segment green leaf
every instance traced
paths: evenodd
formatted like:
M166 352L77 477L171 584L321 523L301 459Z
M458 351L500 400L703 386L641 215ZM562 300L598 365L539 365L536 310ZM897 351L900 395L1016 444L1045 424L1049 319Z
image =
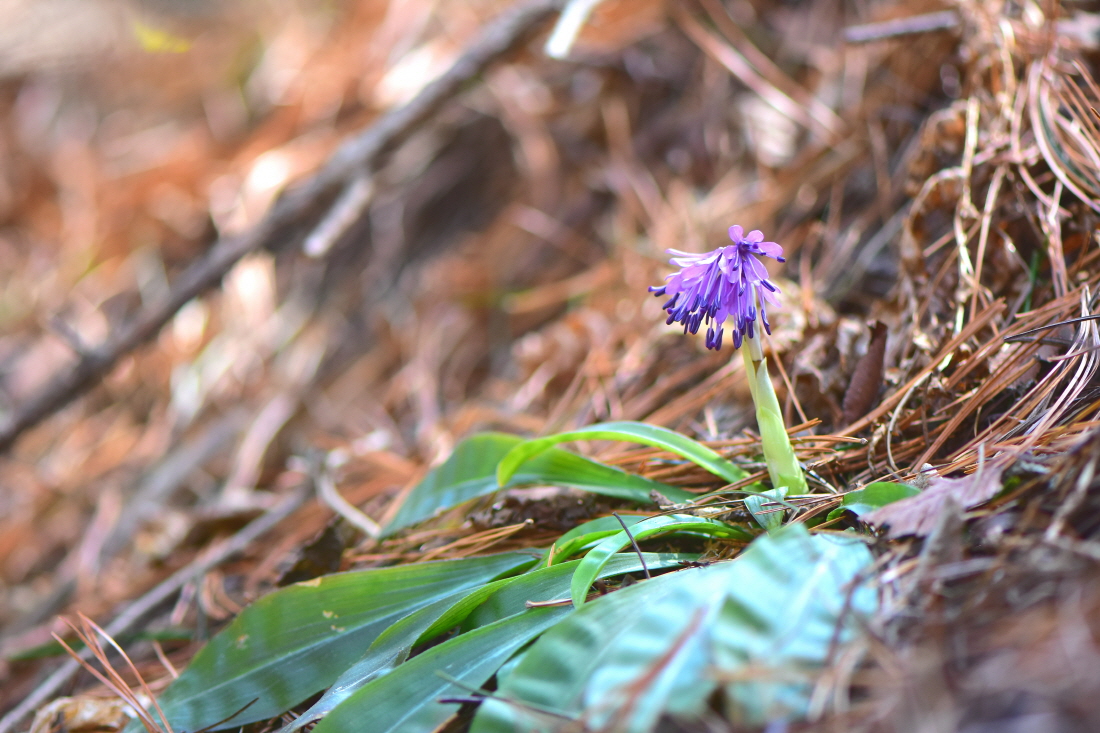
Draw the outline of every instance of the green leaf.
M850 511L860 517L893 502L920 494L920 489L907 484L891 482L874 482L861 489L847 493L843 496L841 506L831 511L828 516L829 520L842 516L846 510Z
M550 436L524 441L512 448L500 462L497 472L498 483L503 486L508 483L525 462L563 442L583 440L613 440L652 446L681 456L731 483L741 481L749 476L746 472L704 445L669 429L637 422L622 421L598 424ZM666 496L675 501L688 501L696 497L679 498L659 489Z
M480 687L519 649L573 611L570 607L547 607L527 610L451 639L411 659L389 673L372 681L357 691L322 720L315 729L315 733L343 733L366 730L376 733L434 731L457 711L459 704L438 702L445 695L464 695L468 691L451 683L452 678L470 687Z
M558 548L562 547L583 536L606 532L621 531L622 526L614 515L594 519L579 525L561 535L555 542ZM628 527L646 518L652 515L626 514L618 514Z
M257 697L255 704L218 727L225 728L276 716L328 686L361 656L383 630L420 608L462 590L479 586L532 563L530 555L511 553L493 556L418 564L331 575L280 589L252 604L198 653L186 671L158 699L174 730L196 731L232 714Z
M662 652L679 636L690 619L703 589L692 576L698 573L693 569L655 578L594 600L546 633L528 650L506 678L499 680L497 696L482 703L471 728L471 733L513 733L557 730L563 719L578 719L586 711L585 694L588 683L602 670L613 651L635 642L636 627L643 615L649 618L657 608L656 618L669 625L659 635L657 646ZM587 726L574 726L579 730L598 730L602 727L586 719ZM608 709L598 703L594 714L601 715ZM712 584L710 593L719 594L721 590ZM639 641L633 650L643 646ZM682 612L673 609L682 605Z
M596 519L585 523L565 533L554 543L553 556L549 561L551 565L565 560L606 537L614 535L622 531L622 524L613 516ZM631 515L619 514L628 528L649 517L647 515Z
M560 449L549 449L531 460L520 460L502 483L497 482L497 464L516 447L525 442L522 438L498 433L482 433L463 440L445 462L430 472L406 497L397 513L382 530L382 536L390 536L399 530L434 516L437 512L508 487L531 484L547 484L571 487L595 493L647 504L653 503L649 492L656 490L675 501L689 501L695 496L681 489L630 474Z
M759 496L752 496L744 498L744 505L751 515L764 530L772 532L782 527L785 510L778 506L776 502L782 502L785 491L780 489L773 489Z
M862 621L877 611L878 593L866 583L850 587L873 559L865 544L854 538L850 539L823 534L810 536L799 524L783 529L777 541L753 543L751 562L744 563L733 582L737 589L729 594L708 634L715 676L739 680L723 686L730 717L757 726L774 719L797 719L805 716L817 674L823 670L834 644L843 645L857 637ZM749 668L754 674L743 674Z
M634 525L629 533L638 541L660 534L685 531L750 542L753 536L744 529L713 520L687 515L666 515L648 518ZM579 608L584 605L589 589L601 571L604 564L613 556L632 543L626 532L620 531L602 541L588 553L578 566L571 583L571 593L574 605Z
M361 660L341 675L321 699L279 733L288 733L322 718L367 684L391 672L407 659L412 649L439 637L465 622L467 628L486 625L505 617L523 612L527 600L551 600L567 597L570 577L579 561L546 568L539 568L522 575L501 579L473 590L464 589L421 609L393 625L379 636ZM601 577L609 577L642 570L637 555L624 553L613 558L604 568ZM695 559L695 555L645 553L647 567L656 569L674 566L681 561Z
M471 614L466 623L467 627L484 625L521 611L528 601L569 601L572 577L583 560L578 560L549 567L537 572L545 574L540 586L527 586L528 579L537 573L529 573L520 577L524 581L505 584ZM636 552L614 554L600 570L598 577L603 578L630 573L637 573L643 569ZM667 553L643 553L646 567L653 571L666 568L699 558L697 554Z
M858 630L858 617L874 611L878 600L873 590L862 586L850 593L847 586L872 559L863 544L810 535L798 524L759 538L735 561L667 574L594 600L541 636L499 683L497 695L480 705L470 733L540 732L560 729L563 718L578 720L577 729L596 730L651 731L664 714L689 721L706 715L713 692L721 688L729 706L728 717L755 726L780 718L796 719L807 711L813 673L823 668L834 640L845 644Z
M457 592L421 608L391 626L377 638L360 660L342 673L320 699L300 716L280 730L279 733L291 733L308 724L318 721L359 689L375 679L387 674L406 661L417 641L436 621L443 614L469 594L469 590Z

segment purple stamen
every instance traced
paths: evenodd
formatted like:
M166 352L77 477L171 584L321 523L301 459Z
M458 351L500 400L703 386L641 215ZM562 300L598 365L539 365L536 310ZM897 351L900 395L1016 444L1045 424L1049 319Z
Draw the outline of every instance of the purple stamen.
M732 244L707 253L698 255L670 250L674 255L673 264L681 266L679 273L668 276L665 285L649 287L655 296L671 295L662 308L668 313L667 324L682 323L685 333L697 334L702 324L706 324L705 346L709 349L720 350L723 339L723 324L730 318L735 325L732 330L735 349L739 348L746 337L753 338L758 311L764 331L771 333L764 303L778 304L774 294L781 292L767 277L767 273L756 258L761 256L770 257L780 262L786 262L779 244L763 241L763 234L757 230L746 234L741 226L732 226L729 231Z

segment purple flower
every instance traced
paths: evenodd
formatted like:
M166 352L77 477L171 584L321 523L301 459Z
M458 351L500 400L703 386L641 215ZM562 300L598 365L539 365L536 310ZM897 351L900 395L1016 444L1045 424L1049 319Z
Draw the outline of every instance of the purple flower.
M757 257L763 255L784 263L781 246L773 242L765 242L761 231L755 230L744 236L743 227L735 225L728 230L733 243L705 254L695 254L669 249L667 253L676 255L669 261L682 269L666 277L666 285L648 288L657 296L672 295L663 307L668 313L667 324L678 322L683 324L685 333L697 333L701 323L707 323L706 348L718 350L722 345L723 325L728 317L734 319L732 331L735 348L739 348L744 338L753 336L758 304L760 318L766 331L771 333L765 310L765 302L778 306L778 288L768 280L768 273Z

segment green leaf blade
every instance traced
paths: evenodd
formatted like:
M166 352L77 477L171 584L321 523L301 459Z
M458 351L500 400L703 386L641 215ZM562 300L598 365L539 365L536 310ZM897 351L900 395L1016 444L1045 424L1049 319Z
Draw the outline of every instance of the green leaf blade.
M619 520L614 516L600 518L585 523L562 535L554 544L553 553L550 563L555 564L566 560L573 555L605 538L621 532L622 528L619 519L629 528L641 521L647 519L649 515L638 515L618 514Z
M521 437L497 433L482 433L463 440L445 462L430 472L406 497L397 513L382 530L382 536L390 536L399 530L430 518L438 512L505 488L534 484L545 484L571 487L590 492L646 504L652 504L650 493L655 490L676 501L688 501L694 496L681 489L630 474L560 449L552 448L516 467L504 484L497 484L497 464L516 447L525 442Z
M629 536L623 530L604 539L591 550L579 564L571 582L571 594L574 605L579 608L584 605L589 589L608 559L631 544L631 535L637 542L659 534L674 532L691 532L744 541L752 540L752 536L744 529L713 520L687 515L665 515L648 518L633 525Z
M613 440L652 446L679 455L731 483L742 481L748 477L747 473L706 446L674 431L661 427L637 422L619 421L594 425L554 435L521 442L511 449L501 461L497 471L497 480L500 485L505 485L525 462L563 442L583 440ZM669 498L680 500L666 493Z
M610 727L631 733L649 732L665 714L685 721L689 726L708 711L710 694L720 685L733 718L755 727L774 719L796 720L808 710L813 672L823 669L835 639L843 644L859 632L859 617L874 612L878 601L874 589L861 585L850 588L873 559L863 543L809 535L802 525L791 525L774 534L761 536L736 560L664 575L590 602L543 635L500 683L496 699L484 702L476 714L471 733L556 730L555 720L535 711L549 706L568 718L580 718L588 730Z
M476 689L485 683L512 654L573 611L567 607L531 609L461 635L429 650L403 664L390 673L369 683L337 707L314 728L315 733L344 733L369 729L373 733L395 733L399 731L433 731L457 711L458 704L438 702L442 696L467 694L467 690L452 684L451 678Z
M919 489L908 484L891 482L874 482L861 489L844 494L840 507L829 512L828 519L831 520L842 516L845 510L850 511L857 516L861 517L875 510L899 500L912 497L920 493Z
M225 629L214 637L196 656L188 668L158 700L175 730L198 730L235 713L252 700L259 699L247 709L218 727L225 728L274 717L329 685L368 648L376 636L403 616L463 588L474 587L518 570L533 562L529 555L510 553L503 555L411 565L331 575L278 590L249 606Z
M698 626L693 610L701 605L697 596L721 593L720 587L712 583L701 586L696 583L703 568L667 574L593 600L537 641L499 688L498 695L517 704L492 699L481 704L470 733L550 732L558 729L562 719L538 714L538 709L551 709L570 719L585 715L586 730L599 730L609 726L619 707L611 701L619 699L618 681L636 674L639 669L651 669L654 660L664 657L670 643L683 636L685 628ZM596 700L597 691L609 692L609 696ZM681 644L678 652L692 653ZM614 649L622 653L616 659ZM700 687L699 694L708 694Z
M322 698L280 733L288 733L322 718L372 681L390 673L403 663L412 649L436 638L461 624L468 628L476 628L525 611L525 601L560 599L568 593L570 576L579 561L540 568L521 575L497 580L475 589L460 591L401 620L379 636L363 658L340 676ZM641 563L635 554L622 554L607 563L600 577L608 577L641 571ZM674 566L682 561L694 559L695 555L646 553L644 557L648 567L656 569Z

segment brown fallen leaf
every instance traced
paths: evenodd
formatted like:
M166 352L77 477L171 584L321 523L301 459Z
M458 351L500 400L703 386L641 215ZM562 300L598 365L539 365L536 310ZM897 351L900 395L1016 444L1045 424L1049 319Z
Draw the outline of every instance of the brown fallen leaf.
M909 535L926 536L932 531L949 498L953 499L964 511L988 500L998 493L1002 487L1001 477L1004 469L1003 465L986 463L972 474L956 479L938 477L931 480L925 490L918 495L889 504L870 513L863 518L867 523L886 527L888 537L893 538Z
M882 388L885 353L887 342L887 326L877 320L872 328L871 338L866 352L857 363L842 403L844 424L850 425L868 413L874 405L875 400Z

